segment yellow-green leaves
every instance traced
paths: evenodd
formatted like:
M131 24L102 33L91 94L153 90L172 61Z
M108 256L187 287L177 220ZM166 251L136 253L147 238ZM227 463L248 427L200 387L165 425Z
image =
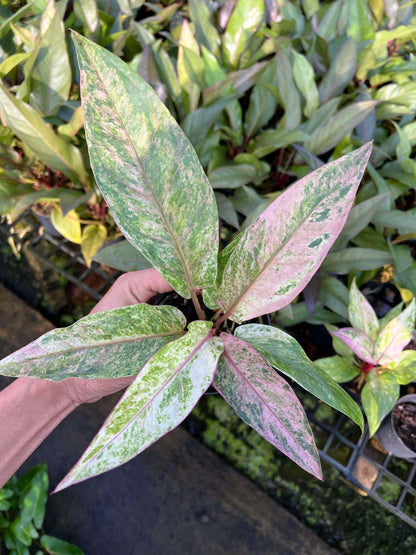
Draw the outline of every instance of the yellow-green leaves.
M136 246L171 285L186 299L193 290L210 286L215 282L217 267L218 233L218 218L214 194L191 145L175 121L149 85L134 71L118 58L103 48L74 34L81 77L81 89L87 139L92 167L98 184L120 228L132 244Z
M375 350L374 357L380 365L387 364L396 359L404 348L410 341L415 328L416 308L416 302L414 298L407 308L398 316L386 324L378 336L375 346Z
M183 337L164 347L148 362L134 382L128 389L78 463L57 487L56 491L116 467L128 461L169 431L181 423L190 412L212 381L218 360L223 350L222 340L210 334L211 322L192 322L189 326L189 332Z
M359 290L354 279L350 289L350 300L348 309L349 319L353 326L354 327L362 331L374 342L376 338L379 330L379 322L374 310L365 297Z
M84 227L82 231L81 244L81 249L85 260L88 266L92 265L91 264L92 258L97 252L101 248L105 241L107 236L107 231L105 225L97 225L91 224Z
M223 50L225 62L235 68L237 68L239 57L247 47L250 39L259 27L263 19L264 13L264 0L238 0L231 16L228 22L223 39Z
M344 224L371 152L371 143L316 170L287 189L244 231L225 265L218 291L218 303L230 319L240 322L277 310L287 305L304 288L319 266L338 235Z
M68 214L64 215L60 207L55 206L52 210L51 217L51 222L60 234L65 238L74 243L79 244L81 243L81 226L78 215L75 210L71 210Z
M29 376L58 381L70 377L95 378L110 378L135 375L156 351L169 342L183 334L186 321L181 312L170 306L154 306L139 304L89 315L67 328L53 330L20 350L0 361L0 373L9 376Z
M367 417L371 437L375 434L383 419L393 408L399 396L400 390L399 385L393 374L389 371L380 373L376 370L372 370L368 375L367 381L362 391L361 398L363 407Z

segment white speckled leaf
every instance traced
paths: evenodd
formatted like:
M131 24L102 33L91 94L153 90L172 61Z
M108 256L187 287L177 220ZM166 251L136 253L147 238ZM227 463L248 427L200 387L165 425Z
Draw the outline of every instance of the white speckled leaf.
M244 231L236 247L230 256L224 269L222 282L218 292L218 302L230 319L239 322L254 318L277 310L289 304L311 279L343 227L371 152L371 144L369 143L359 149L316 170L287 189Z
M189 324L189 331L185 336L167 345L155 354L127 390L79 461L65 478L60 482L55 491L61 490L68 486L109 470L130 460L183 421L209 386L212 381L218 360L223 350L222 340L212 336L210 322L197 321Z
M152 306L145 303L92 314L85 317L67 328L56 329L45 334L33 342L0 361L0 374L15 377L29 376L57 381L70 377L89 378L112 378L137 374L146 362L162 347L180 336L186 324L186 319L180 311L170 306Z
M415 298L413 299L407 308L398 316L385 325L376 341L375 352L375 358L378 364L388 364L399 356L401 352L410 341L415 328L416 306Z
M363 331L372 341L376 340L379 329L379 322L374 310L365 297L360 291L356 284L355 277L350 288L350 297L348 309L349 319L353 327Z
M278 328L256 324L250 324L237 327L234 335L252 345L274 367L295 381L308 391L321 400L350 417L362 430L364 426L362 413L358 406L348 394L323 370L316 364L310 360L297 341L292 337Z
M388 371L379 374L376 370L371 370L368 375L366 383L362 389L361 398L362 404L369 424L370 436L373 436L376 432L385 416L392 410L399 397L400 391L400 387L393 374Z
M214 381L214 386L236 412L240 418L254 429L270 443L294 461L302 468L321 479L322 477L319 457L306 415L301 404L287 382L276 373L260 354L249 344L229 334L223 333L222 337L225 349L223 355L220 359Z
M214 194L193 147L154 91L142 78L119 58L103 48L73 33L80 69L81 91L86 133L92 169L102 193L110 207L115 220L127 239L138 248L167 281L185 298L190 297L190 291L212 285L216 279L218 243L218 217Z
M349 327L347 328L342 328L336 331L331 332L332 335L340 339L362 360L374 365L376 362L374 355L374 344L364 332L355 328Z

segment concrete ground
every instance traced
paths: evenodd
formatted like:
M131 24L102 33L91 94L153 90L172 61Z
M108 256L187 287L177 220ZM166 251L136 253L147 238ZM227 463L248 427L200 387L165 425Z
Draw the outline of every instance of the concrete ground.
M74 543L88 555L197 555L236 554L319 555L336 553L289 513L182 429L177 428L132 461L117 469L51 496L48 502L45 529L47 533ZM117 394L92 405L82 406L73 413L55 430L22 467L20 474L42 461L48 463L51 490L78 459L117 400ZM0 357L5 356L52 328L51 324L0 284ZM0 389L6 386L9 380L0 377Z

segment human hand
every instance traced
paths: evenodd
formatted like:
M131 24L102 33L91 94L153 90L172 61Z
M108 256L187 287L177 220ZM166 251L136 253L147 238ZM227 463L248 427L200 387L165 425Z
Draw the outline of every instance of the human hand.
M159 293L170 292L172 288L160 275L155 268L132 272L121 275L102 299L93 309L91 313L103 311L146 302ZM94 402L105 396L127 387L136 377L136 376L111 379L91 379L69 378L61 382L66 394L75 405Z

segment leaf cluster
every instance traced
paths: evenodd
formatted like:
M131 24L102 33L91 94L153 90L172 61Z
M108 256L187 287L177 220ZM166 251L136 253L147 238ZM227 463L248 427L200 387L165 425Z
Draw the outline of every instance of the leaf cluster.
M11 555L29 555L29 553L59 555L82 555L82 551L74 545L44 533L43 526L45 514L49 482L46 464L41 464L32 468L20 480L15 474L0 491L0 547L3 545Z

